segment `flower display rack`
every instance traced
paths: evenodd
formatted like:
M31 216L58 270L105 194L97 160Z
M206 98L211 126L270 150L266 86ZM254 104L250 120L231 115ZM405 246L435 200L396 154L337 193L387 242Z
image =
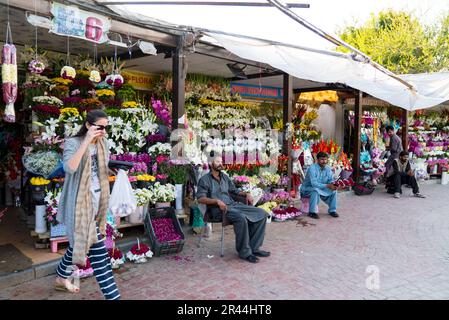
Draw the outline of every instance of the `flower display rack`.
M178 253L183 249L185 241L185 237L180 224L177 218L175 211L173 207L163 207L161 208L153 208L148 211L145 217L144 224L145 228L149 235L151 248L155 256L158 256L166 254ZM157 238L153 226L152 221L159 218L169 218L171 219L175 229L178 234L181 235L181 240L170 241L161 243Z

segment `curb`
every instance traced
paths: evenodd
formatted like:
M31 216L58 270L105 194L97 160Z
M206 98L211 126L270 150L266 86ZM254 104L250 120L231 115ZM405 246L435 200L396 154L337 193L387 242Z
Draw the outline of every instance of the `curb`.
M34 265L29 268L23 270L19 270L6 275L0 276L0 290L4 289L21 284L25 282L30 281L47 276L54 274L57 267L62 257L57 259L45 262L40 264ZM136 244L136 238L132 238L121 241L117 241L117 248L124 252L129 251L132 246ZM149 243L148 236L144 235L138 237L141 243Z

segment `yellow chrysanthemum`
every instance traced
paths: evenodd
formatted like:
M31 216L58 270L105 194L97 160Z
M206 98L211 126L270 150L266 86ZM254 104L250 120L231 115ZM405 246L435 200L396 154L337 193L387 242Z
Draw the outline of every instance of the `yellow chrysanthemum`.
M123 102L122 105L123 108L136 108L140 105L137 102L133 101L126 101L128 102Z
M77 116L79 115L79 111L75 108L64 108L60 110L61 114L64 115L70 115Z
M69 79L65 79L61 77L56 77L58 78L53 78L52 81L53 83L60 84L67 86L71 84L72 84L73 81Z
M115 96L115 92L111 90L107 89L99 89L101 90L96 90L96 94L98 97L105 96Z

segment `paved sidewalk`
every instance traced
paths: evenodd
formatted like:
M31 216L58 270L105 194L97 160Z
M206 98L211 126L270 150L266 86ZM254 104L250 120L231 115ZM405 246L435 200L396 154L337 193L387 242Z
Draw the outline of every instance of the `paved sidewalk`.
M394 199L380 188L373 195L358 197L351 194L340 197L339 209L340 217L336 219L327 215L325 207L320 205L320 220L315 220L305 217L292 221L268 224L264 248L272 252L272 257L261 259L259 264L251 264L237 258L232 227L227 227L225 257L219 257L220 235L218 224L212 237L203 241L201 247L197 248L197 237L189 234L183 251L177 256L152 258L148 263L141 265L127 264L115 274L118 286L123 299L376 299L449 299L449 186L429 184L422 187L422 191L429 198L419 199L410 197L411 189L404 188L404 196L400 199ZM94 278L82 280L80 294L56 293L52 288L54 276L49 276L0 291L0 299L103 299Z

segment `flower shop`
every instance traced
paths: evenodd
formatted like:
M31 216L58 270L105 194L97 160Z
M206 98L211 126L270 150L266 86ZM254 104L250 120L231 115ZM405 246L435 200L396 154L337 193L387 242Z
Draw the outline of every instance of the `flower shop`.
M425 180L434 178L439 179L447 175L448 163L448 148L446 143L448 124L448 106L443 104L428 109L406 112L383 101L371 97L364 99L364 107L361 119L361 148L360 159L362 175L367 179L378 180L385 171L384 163L386 159L380 158L389 142L389 138L385 131L386 126L391 125L402 139L404 149L409 152L409 158L412 162L418 179ZM351 150L351 145L354 128L354 112L346 107L345 116L346 123L345 132L345 148ZM352 99L346 99L345 107L350 106L354 103Z
M0 245L12 242L35 263L60 258L59 244L66 244L65 227L56 220L59 200L64 183L62 160L65 139L76 135L89 110L102 109L108 115L109 125L107 136L112 162L127 162L128 170L111 170L109 177L111 196L107 218L106 244L115 268L119 268L125 261L144 262L153 256L182 251L185 241L186 221L194 228L205 226L201 215L197 214L195 198L196 185L200 177L207 172L211 155L222 155L226 172L240 189L252 195L256 205L267 211L270 222L282 222L300 217L303 211L297 191L308 167L313 163L318 152L325 151L330 155L330 164L341 189L349 189L353 184L353 171L357 172L358 152L351 158L348 150L320 128L322 104L327 103L334 109L339 98L331 86L312 88L317 82L297 79L268 65L239 57L220 47L202 43L191 33L159 25L153 28L117 18L98 7L77 3L77 7L41 0L11 0L10 17L2 23L8 24L15 39L22 39L16 46L10 38L3 44L2 63L3 97L0 122L1 180L6 187L0 194L1 204L22 208L17 215L7 214L0 225ZM238 82L229 62L243 65L255 82L268 78L276 74L276 81L283 83L283 93L278 100L246 98L231 90L231 81ZM380 125L368 131L372 121L366 118L366 136L380 144ZM71 13L87 23L85 33L66 23ZM116 241L121 238L134 242L130 251L121 253ZM143 72L145 78L141 82L125 76L126 72ZM90 23L103 22L103 33L94 31ZM79 271L81 276L92 274L88 267ZM360 127L354 130L353 140L358 141ZM13 235L2 229L20 230ZM146 83L144 89L135 83ZM301 85L310 88L301 92ZM211 71L210 64L217 68Z

